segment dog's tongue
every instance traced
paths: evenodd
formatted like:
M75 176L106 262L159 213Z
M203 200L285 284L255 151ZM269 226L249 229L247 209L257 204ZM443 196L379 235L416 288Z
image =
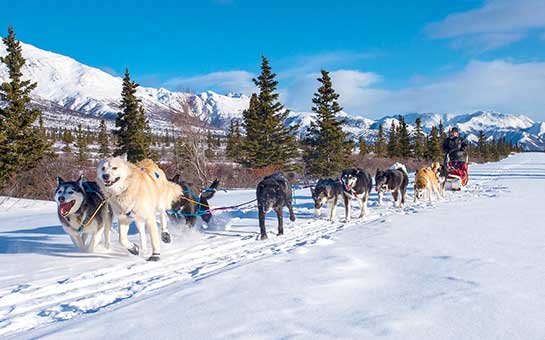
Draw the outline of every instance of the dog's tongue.
M63 216L67 215L72 207L74 203L73 201L69 201L71 202L61 203L59 206L59 213Z

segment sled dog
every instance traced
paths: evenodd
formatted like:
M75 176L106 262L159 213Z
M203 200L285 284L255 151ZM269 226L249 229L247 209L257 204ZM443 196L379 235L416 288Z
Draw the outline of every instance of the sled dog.
M198 190L195 184L181 180L178 173L171 181L181 186L183 193L172 205L171 209L175 214L169 215L172 221L178 222L183 218L186 224L191 227L195 226L198 216L208 223L212 217L211 213L207 211L209 209L208 200L212 198L216 192L220 181L216 178L209 187L202 191Z
M82 176L76 181L64 181L61 177L57 177L57 185L54 196L57 206L58 216L64 230L70 237L75 246L84 251L94 252L102 238L105 250L110 248L110 232L113 216L112 210L108 204L103 202L104 198L96 182L88 181L84 181ZM89 235L92 235L90 241L87 242Z
M432 193L439 199L443 197L443 194L439 180L437 175L440 170L441 165L437 162L434 162L430 167L426 167L422 168L417 171L415 176L414 191L414 201L420 200L426 198L427 196L430 202L432 199Z
M375 177L375 186L379 196L378 205L382 204L384 192L391 192L394 199L393 205L401 207L405 204L407 186L409 181L406 167L400 163L396 163L388 169L384 171L377 169Z
M345 198L345 204L346 208L345 215L345 219L348 223L350 220L350 202L353 197L357 198L360 206L360 213L359 218L365 217L368 213L368 209L367 205L372 186L372 177L367 171L356 168L349 169L346 169L342 171L340 180L343 186Z
M346 202L351 199L345 193L342 183L338 179L334 180L330 178L325 179L320 179L314 188L311 186L311 192L314 203L315 210L317 217L321 216L321 206L326 203L328 203L330 208L329 215L329 220L332 221L335 219L336 215L337 205L339 198L342 198L346 211L348 203ZM348 213L347 211L345 215Z
M146 159L134 164L127 161L126 156L123 157L112 157L101 161L97 167L97 181L112 207L119 222L120 243L131 253L135 255L147 252L146 237L146 225L151 238L152 253L147 261L158 261L160 257L160 243L155 214L160 213L161 231L161 238L166 244L172 240L168 231L166 211L182 193L181 187L177 184L168 181L164 173L152 160ZM130 220L134 220L140 236L140 248L127 239Z
M292 190L287 178L280 172L278 172L269 176L265 177L257 184L256 195L258 205L258 209L260 232L260 237L262 240L267 238L265 223L265 216L268 211L274 210L277 216L278 222L278 235L283 235L283 217L282 210L284 206L288 207L290 218L291 221L295 221L295 215L293 211L292 200Z

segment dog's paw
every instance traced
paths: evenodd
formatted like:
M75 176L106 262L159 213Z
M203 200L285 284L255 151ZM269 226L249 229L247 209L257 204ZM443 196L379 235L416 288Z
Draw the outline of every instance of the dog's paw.
M133 244L133 247L127 250L132 254L135 255L139 255L139 247L135 244Z
M268 238L267 234L263 234L260 236L260 240L264 240L268 239Z
M147 260L148 261L152 262L156 262L160 260L160 254L153 253Z
M296 219L295 215L291 215L293 216L290 216L290 221L292 221L292 222L296 220Z
M162 232L161 234L161 238L164 243L170 243L171 241L171 235L167 232Z

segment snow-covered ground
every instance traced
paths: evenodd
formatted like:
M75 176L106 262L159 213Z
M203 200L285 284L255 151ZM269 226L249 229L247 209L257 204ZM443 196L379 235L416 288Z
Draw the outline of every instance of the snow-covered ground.
M464 192L449 193L445 202L410 203L403 209L393 209L390 204L375 208L376 194L372 196L371 216L345 225L340 219L343 207L339 207L339 220L333 223L314 218L309 189L296 191L296 222L287 222L285 236L275 237L276 221L272 214L268 220L269 241L257 241L257 224L255 208L217 214L208 228L188 232L184 227L171 227L174 233L173 244L163 246L161 262L151 263L129 255L115 243L113 252L98 254L77 253L59 226L53 202L7 200L0 207L0 337L29 338L117 338L225 339L331 338L364 339L378 337L389 339L543 339L545 335L544 311L545 307L545 212L542 195L545 191L545 152L513 155L502 162L471 166L470 184ZM253 190L219 192L212 202L215 206L229 205L253 198Z

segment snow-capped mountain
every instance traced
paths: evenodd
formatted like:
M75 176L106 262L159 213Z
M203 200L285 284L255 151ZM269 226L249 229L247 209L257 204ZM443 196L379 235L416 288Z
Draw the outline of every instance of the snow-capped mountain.
M43 109L45 126L53 126L73 128L80 123L92 129L98 127L99 118L113 119L119 107L122 79L111 75L99 69L85 65L69 57L37 48L31 45L22 43L22 52L27 61L23 70L24 77L31 79L39 84L32 94L35 103ZM220 129L227 127L232 118L242 118L242 112L249 106L249 96L231 93L223 95L208 91L197 94L172 91L162 88L139 87L137 96L141 99L153 129L158 130L171 127L172 118L178 115L187 115ZM479 131L483 130L488 138L506 137L510 142L519 143L529 150L545 150L545 122L535 122L526 116L507 114L490 111L479 111L470 114L458 115L443 113L411 113L403 115L411 131L414 127L414 123L417 118L421 119L423 128L426 132L443 121L445 128L457 125L470 141L476 141ZM378 128L381 124L386 131L392 123L398 124L397 115L386 116L376 120L341 112L340 117L345 121L344 129L355 138L362 136L371 141L376 138ZM314 112L291 112L286 123L290 125L298 124L300 135L304 135L310 125L317 118ZM7 69L0 64L0 82L7 79ZM0 56L6 53L5 47L0 41ZM109 122L108 126L113 128L113 124Z
M476 142L481 129L488 139L505 137L509 141L520 144L528 150L545 150L545 122L535 122L531 119L523 115L504 114L492 111L478 111L473 113L460 115L429 113L412 113L403 115L408 125L409 132L413 131L416 119L420 117L424 133L429 132L433 126L437 126L442 122L445 129L455 126L459 128L463 136L471 142ZM370 141L375 140L381 124L386 134L392 123L399 125L398 116L386 116L374 121L360 116L348 115L344 112L340 114L340 118L345 120L344 131L351 133L355 140L361 136ZM288 120L289 124L299 124L301 136L305 133L312 122L316 121L316 114L306 112L304 113L291 113Z
M96 125L93 118L113 119L119 108L122 79L111 75L99 69L87 66L69 57L40 49L28 44L21 43L23 56L27 59L23 69L24 77L36 82L38 86L32 93L34 101L46 109L49 124L52 120L61 122L67 120L66 116L72 115L85 117L85 122L92 126ZM210 91L198 94L175 92L162 88L139 87L137 93L149 117L153 127L158 129L168 125L171 119L171 115L188 114L206 122L219 124L234 115L240 115L249 102L249 97L235 94L220 95ZM0 66L0 81L6 80L8 76L6 67ZM6 51L5 46L0 41L0 55L5 55ZM63 116L55 117L56 113Z

